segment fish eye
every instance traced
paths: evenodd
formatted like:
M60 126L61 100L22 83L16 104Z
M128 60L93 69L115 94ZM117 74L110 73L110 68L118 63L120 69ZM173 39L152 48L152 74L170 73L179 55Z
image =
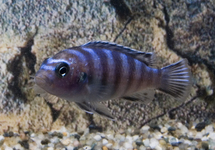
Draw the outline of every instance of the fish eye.
M63 62L62 62L58 64L57 65L55 69L55 74L56 72L57 76L62 78L66 76L68 74L69 70L69 65L67 63Z

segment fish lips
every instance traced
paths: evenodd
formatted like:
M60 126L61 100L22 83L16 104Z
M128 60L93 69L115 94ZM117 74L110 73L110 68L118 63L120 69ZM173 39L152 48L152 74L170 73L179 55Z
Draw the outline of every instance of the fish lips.
M36 84L43 89L46 90L47 87L50 87L48 88L52 87L53 82L52 81L51 79L46 76L42 74L39 74L37 73L34 80L35 80L35 84Z

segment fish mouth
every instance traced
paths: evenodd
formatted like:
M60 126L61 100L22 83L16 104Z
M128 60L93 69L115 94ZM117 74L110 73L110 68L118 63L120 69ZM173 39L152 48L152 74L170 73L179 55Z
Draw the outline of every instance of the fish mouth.
M46 76L44 75L37 75L37 73L34 79L35 83L35 84L42 88L44 88L48 86L48 87L52 85L52 81Z

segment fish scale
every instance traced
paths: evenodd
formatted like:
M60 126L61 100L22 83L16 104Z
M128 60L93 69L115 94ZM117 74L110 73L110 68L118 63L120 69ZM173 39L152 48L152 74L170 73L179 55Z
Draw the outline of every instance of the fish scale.
M97 41L84 44L84 45L73 47L64 50L45 60L38 71L35 76L35 84L46 92L64 99L74 102L82 109L89 113L96 113L113 120L114 118L110 113L106 107L102 104L100 102L116 98L120 98L134 102L140 101L146 104L153 100L155 89L162 91L172 96L177 100L185 100L189 93L191 82L190 71L187 64L187 61L183 59L175 63L160 69L151 68L155 63L155 57L153 53L147 53L139 51L113 43Z

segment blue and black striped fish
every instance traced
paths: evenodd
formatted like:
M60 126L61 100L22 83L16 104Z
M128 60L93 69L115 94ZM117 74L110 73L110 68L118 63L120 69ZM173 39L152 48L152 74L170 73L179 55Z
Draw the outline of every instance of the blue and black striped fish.
M173 64L160 69L156 69L152 67L154 64L155 58L153 53L147 53L128 48L123 46L112 43L96 41L97 42L92 42L79 46L66 49L45 60L36 74L35 79L36 85L51 94L76 103L81 108L90 113L97 113L111 119L115 119L107 110L107 108L99 102L117 98L122 98L133 101L149 101L153 99L154 93L154 89L157 89L170 95L179 100L184 100L188 95L191 82L190 81L190 73L186 60L181 60Z

